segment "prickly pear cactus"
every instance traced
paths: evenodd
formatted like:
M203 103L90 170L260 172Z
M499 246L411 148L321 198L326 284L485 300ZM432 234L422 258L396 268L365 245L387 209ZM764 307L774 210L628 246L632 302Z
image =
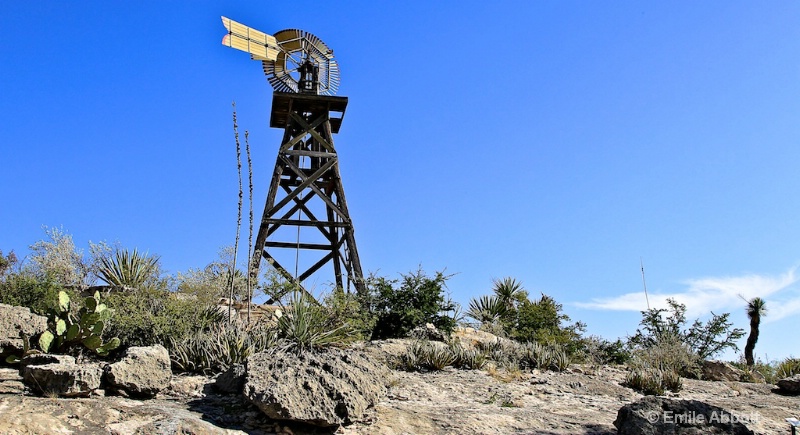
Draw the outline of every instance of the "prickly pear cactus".
M99 292L84 300L84 307L80 309L76 316L70 312L70 296L62 290L59 294L59 308L52 313L48 323L49 329L42 334L39 339L39 346L44 352L57 351L62 351L79 344L102 356L106 355L112 350L116 349L120 344L119 338L115 337L107 342L102 342L102 333L107 322L113 314L113 310L100 302L100 296Z

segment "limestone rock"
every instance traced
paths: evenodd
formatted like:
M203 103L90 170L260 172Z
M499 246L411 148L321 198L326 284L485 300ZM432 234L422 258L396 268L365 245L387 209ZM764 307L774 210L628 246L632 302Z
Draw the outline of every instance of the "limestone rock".
M150 398L169 386L172 375L168 351L160 345L145 347L130 347L120 361L109 365L106 370L106 378L111 388L117 391L135 398Z
M720 361L703 361L702 366L702 379L710 381L741 381L744 375L744 372L728 363Z
M432 341L444 341L446 337L444 333L439 330L436 326L430 323L426 323L424 326L420 326L413 329L409 334L411 338L431 340Z
M18 370L7 368L0 368L0 394L21 394L25 392L25 386L23 382L23 379L19 374Z
M777 382L777 385L780 391L787 394L797 395L800 394L800 374L791 377L782 379Z
M22 358L19 365L19 371L20 375L24 372L27 366L36 365L55 364L53 363L62 364L74 364L76 361L74 357L69 355L47 354L31 354Z
M103 369L100 364L78 364L67 361L37 365L29 364L22 371L23 380L33 390L46 395L53 394L66 397L88 397L92 392L100 387Z
M385 366L372 362L362 353L337 349L297 352L292 352L279 349L272 349L250 356L246 362L247 373L244 388L244 395L270 418L278 420L289 420L321 426L332 426L351 423L362 419L369 408L373 407L384 394L388 370Z
M618 435L643 435L672 434L679 435L712 434L755 435L753 431L749 429L735 416L721 408L702 402L694 400L677 400L653 396L647 396L636 402L623 406L618 412L617 417L613 424L618 430Z
M0 358L4 359L8 356L14 354L20 354L23 350L23 341L20 334L30 337L41 334L47 329L47 318L33 313L27 308L0 304Z
M238 394L242 393L246 375L246 371L243 364L233 364L229 369L218 376L213 384L213 388L219 392L230 394Z

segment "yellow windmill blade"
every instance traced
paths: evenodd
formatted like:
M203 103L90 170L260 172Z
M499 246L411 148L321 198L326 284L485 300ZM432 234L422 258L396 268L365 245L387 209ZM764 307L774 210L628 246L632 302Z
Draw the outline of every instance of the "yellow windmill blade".
M223 16L222 19L223 24L229 33L223 37L222 44L226 46L250 53L253 59L265 61L275 61L280 50L275 37L249 27Z

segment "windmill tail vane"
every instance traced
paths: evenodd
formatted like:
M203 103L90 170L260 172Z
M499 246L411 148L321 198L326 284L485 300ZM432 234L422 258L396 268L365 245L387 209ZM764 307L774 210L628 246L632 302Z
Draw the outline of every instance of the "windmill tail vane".
M249 53L254 60L262 60L273 61L277 60L280 48L275 37L232 20L223 16L221 18L224 26L229 32L222 38L222 45L223 45Z

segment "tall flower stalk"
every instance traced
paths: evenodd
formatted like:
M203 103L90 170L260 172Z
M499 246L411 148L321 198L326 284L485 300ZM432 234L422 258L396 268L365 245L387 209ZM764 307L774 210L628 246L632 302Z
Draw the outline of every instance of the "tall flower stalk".
M234 296L234 274L237 261L238 247L242 215L243 190L242 183L241 144L240 146L237 120L237 116L235 106L235 102L233 102L233 125L236 148L237 168L239 185L238 198L237 221L236 233L235 240L233 257L230 266L228 315L230 323L232 320L232 307Z

